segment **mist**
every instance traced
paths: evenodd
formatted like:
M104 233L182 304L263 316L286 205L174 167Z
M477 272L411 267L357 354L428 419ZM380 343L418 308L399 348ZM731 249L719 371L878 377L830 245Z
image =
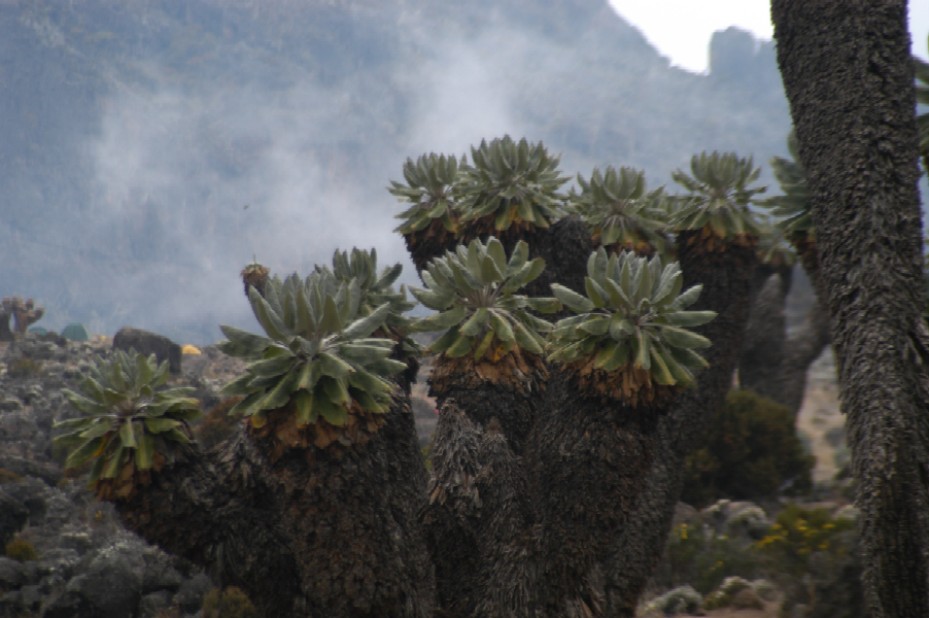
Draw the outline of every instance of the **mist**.
M276 43L273 52L253 50L234 39L209 52L223 72L214 75L187 59L181 68L166 61L101 57L123 71L115 77L111 65L91 129L82 133L75 148L90 171L84 190L76 186L65 201L43 198L39 207L51 214L32 226L0 226L0 251L30 255L29 263L0 293L34 297L47 311L39 326L57 330L70 322L83 322L92 333L111 335L124 324L153 330L181 342L204 344L221 340L220 323L258 331L242 288L239 271L255 259L279 275L310 273L314 264L328 263L335 249L377 248L380 266L403 263L402 284L419 284L396 228L395 214L404 208L385 190L391 179L401 179L403 161L429 151L468 156L470 145L507 134L545 143L551 152L561 155L564 174L589 173L594 166L629 165L647 170L650 187L667 183L667 175L701 149L732 149L733 134L703 120L708 108L719 104L722 94L700 95L708 80L671 68L633 30L619 20L578 40L490 14L485 21L460 23L415 10L396 19L398 28L382 52L335 59L335 65L352 67L350 71L327 69L316 48L310 53ZM774 127L757 132L754 144L767 154L781 154L785 120L766 119ZM691 95L686 111L664 103L682 92ZM699 128L686 136L671 125L681 119ZM635 89L616 84L617 74L637 80ZM347 16L356 37L367 25ZM766 111L742 111L748 124Z

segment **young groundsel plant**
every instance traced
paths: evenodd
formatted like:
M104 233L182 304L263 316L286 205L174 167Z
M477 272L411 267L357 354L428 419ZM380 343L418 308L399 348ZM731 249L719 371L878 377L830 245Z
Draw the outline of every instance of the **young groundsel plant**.
M529 261L529 246L523 241L518 242L508 258L500 241L491 236L485 244L477 239L433 260L422 273L425 289L411 288L411 293L425 306L438 312L416 322L414 328L420 331L445 331L427 350L448 359L469 359L474 363L496 363L508 355L538 357L543 356L545 342L543 335L551 329L551 324L533 313L550 313L558 310L561 305L553 298L531 298L518 293L521 288L538 277L544 269L544 262L540 257Z
M634 407L655 402L661 395L693 383L697 371L708 365L697 351L710 345L710 340L688 329L707 323L715 317L715 312L686 310L697 300L702 289L700 285L682 291L683 277L677 262L664 265L660 257L645 258L626 252L610 255L601 246L588 260L584 295L558 284L551 285L554 296L577 315L557 321L551 334L548 359L566 367L583 389L613 399L620 399Z
M92 460L89 482L101 497L129 498L137 482L146 482L151 471L158 471L173 462L180 449L193 441L188 423L200 415L199 401L189 396L194 389L168 386L169 370L167 362L159 364L154 355L147 357L133 351L129 353L117 350L111 357L92 366L77 391L63 390L67 399L83 416L55 423L55 428L61 432L53 441L71 450L65 462L65 469L77 468Z

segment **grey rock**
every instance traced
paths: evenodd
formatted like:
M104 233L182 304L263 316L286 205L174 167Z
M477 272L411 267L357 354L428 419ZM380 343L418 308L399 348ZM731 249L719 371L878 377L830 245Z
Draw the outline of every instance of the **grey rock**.
M13 537L25 524L29 515L29 511L23 503L7 493L1 486L0 488L0 546L5 546Z
M128 327L124 327L117 332L113 340L113 349L128 351L133 349L142 354L149 355L154 353L159 362L168 362L170 372L174 374L181 374L181 348L178 344L163 336L149 331Z
M201 573L184 582L178 591L174 598L174 602L185 612L195 612L202 607L203 599L208 591L214 587L212 580L206 575Z
M143 594L164 590L168 590L172 592L179 590L185 578L173 564L174 559L157 549L152 548L146 550L143 556L145 564L142 581L142 588Z
M139 618L158 618L163 615L161 612L171 605L172 597L170 592L162 590L144 595L139 603L138 612Z
M23 564L15 560L5 557L0 557L0 590L7 591L17 588L23 585L26 581L25 569Z
M18 411L22 409L23 405L21 401L17 398L11 397L5 397L0 403L0 412L5 412Z

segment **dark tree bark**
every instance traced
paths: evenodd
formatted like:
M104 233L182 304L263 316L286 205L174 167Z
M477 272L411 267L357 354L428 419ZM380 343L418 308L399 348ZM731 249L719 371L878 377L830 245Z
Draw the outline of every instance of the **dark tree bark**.
M780 274L772 274L755 298L746 330L746 340L739 363L739 383L741 388L752 390L789 408L796 419L803 401L809 367L830 343L828 315L822 302L817 297L800 327L788 335L785 315L786 285Z
M619 405L607 406L579 398L577 392L563 388L557 379L551 385L547 404L527 447L530 499L541 529L542 598L547 616L583 615L588 608L596 615L632 617L647 580L658 564L681 488L684 459L704 436L709 415L722 403L732 381L749 312L752 274L757 262L752 248L732 246L724 253L708 255L687 244L685 233L678 246L686 288L702 282L704 290L695 308L718 311L718 317L698 330L714 343L704 353L711 366L698 375L698 385L683 392L677 401L653 410L631 410Z
M116 501L116 507L127 525L149 541L204 566L223 585L239 585L265 616L399 616L425 618L432 615L434 600L433 568L418 520L418 513L425 504L426 479L408 398L398 397L384 424L366 444L334 449L292 449L273 462L263 442L241 432L209 453L193 452L181 463L154 476L152 484L140 487L130 501Z
M914 80L906 23L906 0L772 0L778 60L791 108L803 164L808 172L821 273L839 370L839 379L861 517L860 534L864 586L869 615L876 617L929 616L929 568L926 549L929 545L929 420L926 384L927 338L921 311L925 303L922 270Z

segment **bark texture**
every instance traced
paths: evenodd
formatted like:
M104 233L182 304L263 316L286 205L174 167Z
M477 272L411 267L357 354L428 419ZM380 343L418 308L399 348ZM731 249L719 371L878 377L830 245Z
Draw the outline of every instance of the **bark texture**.
M275 462L268 457L269 448L242 432L210 453L196 453L137 492L131 501L115 504L128 526L150 541L208 568L221 585L236 585L245 590L264 616L404 616L422 618L433 615L434 574L417 516L425 501L426 479L408 398L399 398L390 412L384 425L367 444L340 449L293 449Z
M708 416L721 404L731 384L750 307L752 274L757 262L752 248L732 245L723 253L705 254L689 243L685 233L678 244L686 288L702 282L704 290L694 309L717 310L719 317L697 330L714 342L704 353L711 366L699 375L696 387L684 391L676 401L660 409L633 411L617 403L607 406L579 398L577 393L563 388L557 379L552 381L544 410L528 442L526 458L530 485L530 501L540 528L539 555L543 616L598 615L632 617L646 583L659 560L681 490L683 461L704 436Z
M929 616L929 569L926 550L929 545L929 436L925 382L927 355L925 325L920 315L924 302L923 294L914 83L906 23L906 0L772 0L778 59L799 141L801 161L808 172L821 275L831 322L832 342L837 355L840 385L861 515L860 538L867 609L872 617Z
M817 297L801 325L788 334L785 316L786 284L782 276L776 272L770 276L755 298L746 330L746 338L739 363L739 383L741 388L750 389L761 395L788 407L796 418L802 404L809 367L820 355L830 341L828 314L822 301Z

